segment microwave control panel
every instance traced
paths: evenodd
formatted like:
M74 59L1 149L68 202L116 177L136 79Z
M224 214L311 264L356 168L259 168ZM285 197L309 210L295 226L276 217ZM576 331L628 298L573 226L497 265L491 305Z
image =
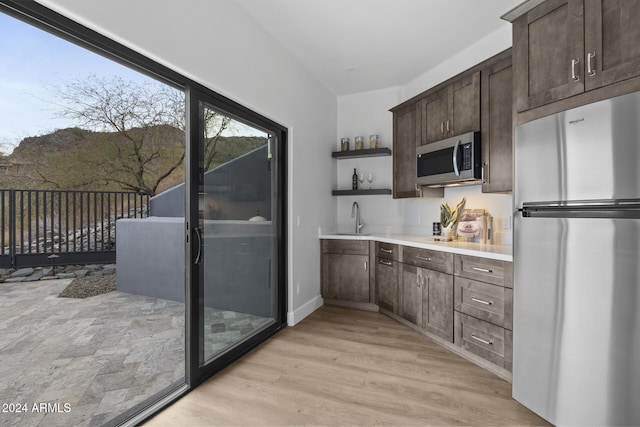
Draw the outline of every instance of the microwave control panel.
M467 143L462 145L461 144L460 148L462 152L462 165L461 170L471 170L472 168L472 161L473 163L472 154L472 145L471 143Z

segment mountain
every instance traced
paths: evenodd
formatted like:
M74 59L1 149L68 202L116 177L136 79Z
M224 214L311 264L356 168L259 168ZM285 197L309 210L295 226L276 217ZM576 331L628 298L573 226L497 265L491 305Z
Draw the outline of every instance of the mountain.
M164 125L130 130L130 139L116 132L98 132L77 128L60 129L45 135L24 138L11 154L0 158L0 188L9 189L77 190L104 191L127 191L137 186L151 188L157 193L184 181L184 162L180 161L184 154L184 133L178 129ZM265 144L267 139L258 137L233 136L219 138L215 144L214 166L220 164ZM163 178L172 168L176 169Z

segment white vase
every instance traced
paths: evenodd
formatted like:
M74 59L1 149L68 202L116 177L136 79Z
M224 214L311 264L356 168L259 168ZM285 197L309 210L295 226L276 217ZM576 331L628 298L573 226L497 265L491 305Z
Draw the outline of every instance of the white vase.
M451 238L452 227L450 226L448 227L443 227L441 231L443 236L444 240L450 240Z

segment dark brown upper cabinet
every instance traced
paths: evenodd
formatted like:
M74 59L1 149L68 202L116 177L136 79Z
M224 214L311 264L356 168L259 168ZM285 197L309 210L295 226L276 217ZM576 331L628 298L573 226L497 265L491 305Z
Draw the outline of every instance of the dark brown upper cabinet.
M418 123L420 103L415 103L407 106L398 111L394 111L393 118L393 198L405 198L418 197L420 193L416 185L416 147L420 130Z
M640 75L640 2L624 0L585 0L585 27L586 75L585 79L586 89L589 90L635 77Z
M428 197L444 197L444 188L416 187L416 150L418 146L473 131L482 131L482 146L487 148L486 154L483 147L483 167L487 174L483 192L507 192L511 190L512 164L511 164L513 84L511 78L511 49L507 49L436 86L406 101L390 110L393 114L393 198Z
M548 0L513 21L514 63L516 102L516 111L521 112L552 103L595 89L640 76L640 2L619 0Z
M513 169L512 164L513 128L512 120L513 88L512 58L510 57L491 65L481 71L481 91L482 105L481 109L482 171L482 189L483 193L498 192L508 192L512 190Z
M421 102L421 126L420 145L431 143L448 137L479 130L480 126L480 72L476 72L452 83L447 87L425 97Z

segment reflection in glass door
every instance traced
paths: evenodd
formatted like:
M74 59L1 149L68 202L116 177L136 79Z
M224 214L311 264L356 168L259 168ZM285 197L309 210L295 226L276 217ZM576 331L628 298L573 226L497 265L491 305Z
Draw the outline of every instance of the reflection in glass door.
M202 107L204 120L202 146L203 173L200 184L200 226L202 238L203 301L200 316L203 343L201 363L209 360L263 328L274 323L274 289L271 268L274 237L271 203L271 172L268 134L227 117L203 103Z
M198 343L192 344L190 357L192 384L194 375L201 378L219 369L280 328L284 322L283 304L282 243L282 179L278 156L281 135L275 130L222 111L212 99L203 94L189 90L189 107L198 111L198 127L193 121L191 128L197 130L197 134L191 133L191 158L190 214L191 224L198 224L191 230L192 242L191 292L197 297L192 299L190 338ZM197 178L194 170L197 166Z

